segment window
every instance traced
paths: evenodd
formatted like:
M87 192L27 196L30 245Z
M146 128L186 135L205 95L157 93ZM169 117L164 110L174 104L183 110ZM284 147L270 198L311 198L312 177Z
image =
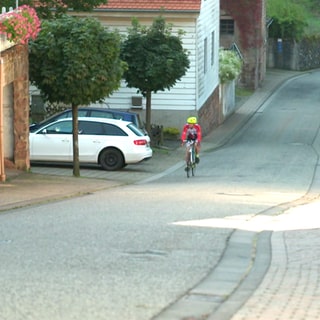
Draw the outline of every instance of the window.
M204 41L204 73L208 72L207 71L207 57L208 59L207 54L208 56L207 51L207 38L205 38Z
M127 136L127 135L122 129L117 126L112 124L108 124L104 123L103 126L104 133L105 135L116 136Z
M61 121L63 122L56 123L45 128L44 130L46 130L46 133L51 134L71 134L72 132L72 121ZM42 132L43 131L39 132L42 133Z
M214 59L215 49L214 51L215 47L215 33L216 32L212 31L211 36L211 66L214 65Z
M110 119L114 118L113 114L111 112L101 111L96 110L92 110L90 115L91 117L106 118L110 118Z
M102 125L100 122L84 121L80 121L79 124L79 134L92 135L102 135L104 134Z
M220 34L225 35L233 35L234 33L234 20L230 19L224 19L220 20Z
M58 117L55 119L55 120L67 118L72 118L72 110L69 111L62 114Z
M134 124L130 123L127 127L138 136L143 136L145 135L141 130L137 128Z
M87 115L87 111L85 110L78 110L78 117L86 117ZM70 117L72 116L71 114Z

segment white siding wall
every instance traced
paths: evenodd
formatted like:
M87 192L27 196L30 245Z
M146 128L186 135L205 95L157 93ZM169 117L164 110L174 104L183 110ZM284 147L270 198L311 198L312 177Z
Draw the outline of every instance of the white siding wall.
M218 70L219 66L218 56L219 44L219 0L202 0L201 9L200 14L182 13L170 13L163 14L167 22L174 25L173 31L180 29L184 29L183 43L185 48L189 51L190 67L185 76L169 91L161 91L156 94L152 94L152 108L154 117L153 122L171 126L179 121L183 124L186 116L200 109L219 84ZM118 29L121 33L125 34L131 25L132 14L124 12L115 13L96 11L92 15L98 18L103 24L111 29ZM139 96L136 88L127 88L125 82L123 81L120 89L104 100L112 108L130 109L132 106L132 96ZM136 12L136 16L142 25L151 25L153 19L159 14L155 13L152 17L149 13ZM204 39L206 39L207 47L207 52L205 56L204 52ZM206 56L207 71L204 74L204 57ZM145 99L143 99L142 106L143 111L145 108ZM95 104L102 107L104 104Z
M170 90L162 91L152 95L152 110L196 110L196 83L197 79L196 52L196 19L177 19L166 17L166 22L173 24L173 33L180 29L186 31L183 40L184 48L189 52L190 66L185 76ZM112 108L117 108L128 109L132 107L132 103L131 100L132 96L139 96L137 89L126 87L126 83L123 81L120 89L104 100ZM111 29L118 29L120 33L126 33L127 28L131 26L131 19L125 19L117 20L115 24L112 20L107 21L101 17L101 22ZM138 13L137 16L141 24L145 25L149 25L152 23L152 19L146 20L147 19L140 20ZM145 99L143 99L143 110L145 107ZM103 104L94 104L97 106L103 106Z
M218 54L219 48L219 0L202 0L201 12L198 19L197 30L197 40L198 48L197 46L198 64L197 68L198 76L198 87L197 94L198 98L197 109L200 109L205 102L219 84L219 78L218 74L219 70L219 58ZM205 51L205 41L206 43L206 54Z

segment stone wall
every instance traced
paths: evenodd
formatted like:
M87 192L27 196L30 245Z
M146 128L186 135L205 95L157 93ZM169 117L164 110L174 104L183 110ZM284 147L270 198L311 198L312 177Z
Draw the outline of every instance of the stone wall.
M29 69L28 64L28 47L24 45L16 45L1 52L1 56L3 60L3 83L0 84L1 89L5 98L4 105L0 106L3 110L6 108L5 112L2 113L3 117L2 121L5 125L7 137L3 137L4 140L9 142L4 151L4 155L7 165L12 164L18 169L27 170L30 168L29 153L29 78L28 73Z
M267 66L270 68L275 68L291 70L300 71L315 69L320 67L320 38L308 39L307 38L300 41L301 42L296 42L292 40L284 40L280 41L277 39L269 39L268 44L268 55Z

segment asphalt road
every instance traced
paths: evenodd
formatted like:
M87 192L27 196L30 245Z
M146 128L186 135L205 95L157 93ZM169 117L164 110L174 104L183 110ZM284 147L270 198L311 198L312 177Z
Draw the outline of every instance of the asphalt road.
M290 81L280 88L258 111L241 131L225 146L213 152L203 155L195 177L187 180L180 167L163 177L144 183L100 191L83 197L18 209L0 215L1 253L0 278L0 318L8 320L32 319L63 320L79 319L148 320L158 315L158 319L168 319L165 309L204 280L218 264L234 230L242 230L251 233L263 230L263 223L255 230L248 223L251 218L270 211L274 214L281 214L284 204L287 208L316 188L319 153L319 71ZM179 319L194 316L181 313Z

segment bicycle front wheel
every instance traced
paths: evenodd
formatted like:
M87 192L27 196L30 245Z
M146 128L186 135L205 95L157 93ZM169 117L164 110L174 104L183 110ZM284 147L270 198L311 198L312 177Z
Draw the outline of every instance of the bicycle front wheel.
M188 179L190 176L190 171L191 171L190 167L190 163L188 163L185 169L187 176Z
M191 172L192 176L195 176L196 165L195 158L196 154L195 153L195 146L193 145L191 150L190 159Z
M196 165L194 162L191 167L191 170L192 176L195 176L196 169Z

